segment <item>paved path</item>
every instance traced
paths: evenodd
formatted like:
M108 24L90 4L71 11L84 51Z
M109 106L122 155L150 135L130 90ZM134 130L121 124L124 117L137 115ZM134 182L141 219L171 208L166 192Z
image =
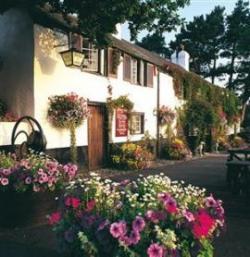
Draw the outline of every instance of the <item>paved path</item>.
M194 185L205 187L209 192L213 192L214 196L223 200L225 208L226 214L227 229L226 233L215 241L215 257L250 257L250 203L238 196L233 196L227 189L225 181L226 169L225 167L226 155L212 155L202 159L190 161L146 171L143 174L151 174L163 172L174 180L183 180ZM32 228L26 231L14 231L16 233L0 231L0 257L63 257L57 253L55 247L55 239L53 234L45 227L37 228ZM139 174L134 172L132 176L130 173L124 175L116 176L115 180L121 180L129 175L132 178ZM17 242L15 244L11 242Z

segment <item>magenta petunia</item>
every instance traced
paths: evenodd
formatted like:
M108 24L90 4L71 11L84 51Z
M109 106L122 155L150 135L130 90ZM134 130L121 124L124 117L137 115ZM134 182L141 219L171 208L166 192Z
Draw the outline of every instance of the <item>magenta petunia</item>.
M153 244L152 243L148 249L147 248L147 253L149 257L163 257L164 255L164 251L163 247L156 243Z
M2 178L1 180L1 184L4 186L8 185L9 183L9 179L7 178Z
M144 220L141 216L137 216L133 222L132 225L133 230L141 232L144 228L145 226L146 225Z
M148 210L146 214L146 218L150 221L154 223L158 223L163 220L166 219L166 213L165 213L162 211L160 211Z
M110 232L113 237L116 238L123 237L127 233L127 229L126 224L124 221L119 221L121 222L116 222L112 224L111 224L110 228Z
M54 225L60 222L60 221L62 217L61 218L61 213L59 212L56 212L52 213L49 217L49 223L50 225Z

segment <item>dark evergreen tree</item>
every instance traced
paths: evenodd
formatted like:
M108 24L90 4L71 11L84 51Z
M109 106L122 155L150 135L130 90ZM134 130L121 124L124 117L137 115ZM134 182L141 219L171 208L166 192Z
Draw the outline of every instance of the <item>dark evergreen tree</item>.
M151 35L150 34L142 38L141 42L136 42L138 45L142 47L158 54L162 56L162 57L169 58L170 56L170 52L169 48L166 47L165 37L164 36L159 34L160 33L155 33Z
M222 39L224 35L225 30L224 13L224 8L216 6L214 10L206 16L202 15L198 17L194 17L194 20L188 23L182 28L180 32L176 37L176 41L170 43L171 48L174 49L180 44L184 44L186 49L190 53L191 59L190 66L191 70L201 75L206 78L210 77L213 84L216 77L223 75L218 68L218 60L220 55L220 51L222 47Z
M30 10L37 6L44 7L45 5L50 6L49 11L63 14L65 21L68 14L75 14L78 18L78 26L82 32L86 34L89 38L98 43L101 44L107 43L108 38L107 35L115 32L115 25L118 23L122 23L128 21L132 39L135 40L139 32L145 29L151 32L163 33L165 31L170 31L181 23L182 19L178 16L178 10L188 4L190 0L178 0L174 1L170 0L118 0L43 0L0 0L0 12L3 12L12 7L19 6L25 7Z
M249 2L247 1L239 0L236 5L231 15L228 15L226 21L226 31L224 39L223 49L221 57L226 58L230 61L226 64L224 68L224 72L228 75L228 79L227 86L229 89L236 90L239 84L239 80L242 80L242 75L238 76L237 75L239 67L239 63L244 61L246 57L245 48L245 44L249 45L250 41L247 42L246 34L245 30L248 25L249 27L249 14L250 16Z

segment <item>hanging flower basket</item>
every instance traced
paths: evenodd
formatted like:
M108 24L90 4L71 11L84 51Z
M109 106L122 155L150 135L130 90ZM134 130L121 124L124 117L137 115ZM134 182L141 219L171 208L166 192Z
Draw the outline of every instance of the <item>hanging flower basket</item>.
M176 116L176 114L173 110L168 107L164 105L162 106L157 110L156 111L157 115L160 125L172 124L172 123L174 120Z

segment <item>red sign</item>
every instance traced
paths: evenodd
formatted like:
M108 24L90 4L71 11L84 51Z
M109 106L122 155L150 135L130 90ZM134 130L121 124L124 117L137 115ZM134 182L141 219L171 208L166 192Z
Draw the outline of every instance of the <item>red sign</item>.
M128 114L126 109L119 108L117 109L116 110L116 137L123 137L128 135Z

